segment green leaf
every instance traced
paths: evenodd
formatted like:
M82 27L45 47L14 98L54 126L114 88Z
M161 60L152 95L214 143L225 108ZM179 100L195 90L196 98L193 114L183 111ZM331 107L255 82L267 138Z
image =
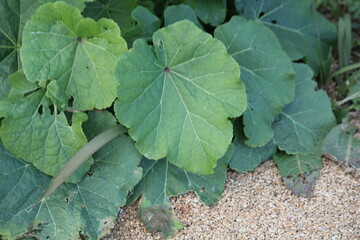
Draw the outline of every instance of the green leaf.
M5 118L2 122L0 129L0 135L4 145L8 150L18 157L32 163L41 171L53 177L71 157L74 154L88 142L82 130L81 125L87 118L86 113L73 113L71 121L71 126L63 112L58 112L57 107L53 105L46 96L46 89L36 89L33 83L29 82L21 72L13 74L12 81L13 87L7 100L2 114ZM91 161L89 160L70 178L69 182L80 182L83 177L90 167ZM28 95L23 93L29 90Z
M358 129L352 125L345 123L341 123L343 124L338 125L331 130L326 137L323 144L322 151L323 153L328 155L333 159L339 162L344 163L349 166L356 168L360 168L360 138L353 136L357 133Z
M132 17L136 23L136 25L123 34L123 36L126 40L129 46L132 46L135 40L138 39L150 40L154 32L158 30L160 27L160 19L149 10L146 8L141 6L137 6L132 12Z
M7 77L21 68L20 58L19 55L19 51L21 44L22 33L25 22L29 19L32 13L38 8L39 4L38 0L2 0L0 3L0 99L3 99L8 93L11 87Z
M106 130L115 126L119 126L117 122L117 120L113 114L106 110L102 110L104 111L91 111L87 113L88 116L88 120L83 124L83 129L88 139L92 139L93 138L102 132ZM125 127L123 127L125 133Z
M224 22L226 15L226 6L227 0L185 0L184 2L192 7L201 21L212 26L217 26Z
M306 61L311 67L316 74L320 71L322 62L327 59L330 48L336 41L336 29L335 25L331 23L323 16L316 11L316 5L314 0L275 0L271 1L263 0L258 1L246 0L234 0L238 11L248 18L260 21L271 29L277 36L283 48L294 61L305 57Z
M214 205L219 201L224 189L228 163L231 158L234 150L231 144L226 154L220 160L212 175L199 175L180 169L173 165L166 159L154 161L143 158L141 165L143 169L143 179L135 188L127 203L132 203L142 195L139 205L139 216L146 226L148 231L153 232L159 229L165 237L173 236L182 226L174 214L171 208L170 197L185 193L191 190L195 191L203 202L208 205Z
M115 65L119 56L127 50L126 43L120 36L120 31L116 23L111 20L106 19L102 19L97 22L91 19L82 17L79 10L68 6L62 2L43 4L25 25L23 35L23 45L21 49L21 58L25 74L31 82L37 82L42 87L46 85L48 81L54 79L60 90L59 95L67 95L67 99L73 98L73 108L77 110L90 110L94 108L100 109L108 107L112 104L116 96L116 88L118 84L115 79L113 73Z
M198 20L196 15L193 9L189 6L184 4L179 4L181 5L173 5L166 8L164 12L164 25L167 26L179 21L187 19L194 23L197 27L202 28L202 26Z
M70 239L76 240L80 238L80 234L86 238L97 239L108 232L115 220L118 212L118 207L125 204L128 191L141 179L141 169L136 167L141 157L137 152L129 138L124 136L120 136L101 149L94 157L96 162L88 176L79 184L69 184L61 186L58 190L32 209L31 208L51 179L28 164L8 153L0 146L0 194L0 236L6 239L13 239L26 233L39 239L53 239L57 240Z
M274 139L279 148L289 154L302 153L306 154L311 153L321 153L321 146L323 140L327 134L335 125L335 118L333 114L330 101L324 90L316 91L315 92L316 82L312 80L313 73L307 65L301 64L293 64L297 74L296 83L296 91L294 101L287 105L285 107L273 124L273 127L275 132Z
M129 134L136 142L136 146L142 154L151 159L159 159L165 157L173 164L186 170L202 174L210 174L215 166L218 159L225 153L232 138L232 123L226 118L240 116L246 107L246 96L244 86L239 79L239 69L237 64L227 53L223 44L198 28L191 22L187 20L183 20L157 31L153 37L154 47L150 46L143 40L137 40L134 44L134 48L120 58L115 73L120 85L118 92L118 99L115 104L115 113L120 122L130 128Z
M270 140L265 146L261 147L250 147L244 143L246 138L243 132L243 125L239 119L237 119L234 124L235 133L234 148L235 150L230 162L230 167L235 170L239 172L245 172L252 171L263 162L269 160L272 155L275 154L277 148L273 140Z
M92 19L98 20L102 18L109 18L115 21L119 26L123 34L133 27L131 12L136 8L137 4L137 0L97 0L87 4L85 9L83 13L84 16L94 18Z
M290 189L294 194L304 197L311 197L313 193L315 185L320 175L320 171L323 167L322 163L322 159L321 155L317 155L313 154L307 155L300 154L292 155L288 155L283 153L279 153L272 156L279 169L281 175L285 183Z
M241 17L235 16L228 22L218 27L215 31L215 37L221 40L227 48L228 53L232 55L239 65L242 73L241 78L245 83L248 97L248 107L244 114L243 119L245 127L244 133L249 139L244 142L253 147L259 147L263 146L272 139L274 133L271 127L271 124L287 103L291 102L294 96L295 81L295 75L290 60L282 49L275 35L268 29L258 22L254 21L249 21Z
M80 11L84 10L85 6L86 6L85 3L87 2L91 2L95 0L60 0L62 1L66 3L67 5L78 8ZM53 3L59 1L59 0L38 0L41 4L48 3Z

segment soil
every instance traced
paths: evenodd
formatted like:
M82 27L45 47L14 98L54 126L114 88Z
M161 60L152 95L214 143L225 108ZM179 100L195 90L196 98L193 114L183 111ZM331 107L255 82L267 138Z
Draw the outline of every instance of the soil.
M246 173L239 173L229 170L225 190L221 200L215 207L209 207L201 203L195 193L191 192L171 199L176 214L185 226L173 239L280 239L335 239L353 240L360 239L360 180L347 172L336 163L326 159L319 180L316 185L313 198L308 199L293 195L283 182L273 161L266 162L252 172ZM144 226L137 217L137 203L129 207L121 209L117 224L110 234L104 239L162 239L160 233L147 233Z

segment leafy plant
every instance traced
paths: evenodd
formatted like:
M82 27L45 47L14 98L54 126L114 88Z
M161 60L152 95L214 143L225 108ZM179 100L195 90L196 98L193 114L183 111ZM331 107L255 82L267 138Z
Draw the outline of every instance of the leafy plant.
M166 238L173 235L183 226L173 213L169 197L194 190L205 204L214 205L219 201L223 190L228 166L240 172L252 171L261 163L273 157L285 182L293 192L301 196L310 197L322 166L321 154L329 152L322 145L324 138L336 124L330 101L324 91L315 91L314 75L323 72L336 38L336 28L317 12L313 1L276 1L217 0L207 1L177 0L166 1L104 0L87 1L83 0L59 2L44 0L0 0L0 60L0 114L1 120L0 171L0 237L7 239L26 237L61 239L99 238L108 232L117 213L117 207L132 203L139 199L139 216L149 231L160 230ZM228 11L232 5L237 8Z

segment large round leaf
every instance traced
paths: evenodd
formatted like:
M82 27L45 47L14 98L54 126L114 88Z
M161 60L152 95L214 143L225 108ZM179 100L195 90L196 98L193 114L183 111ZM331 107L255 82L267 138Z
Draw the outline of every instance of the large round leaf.
M246 109L246 96L244 86L239 79L239 68L236 62L227 54L225 46L219 41L208 34L203 32L188 20L184 20L157 31L153 37L154 47L150 46L143 40L135 41L133 49L122 56L116 69L115 74L120 83L115 110L117 118L126 126L130 128L129 132L141 153L151 159L159 159L166 156L170 162L181 168L198 173L210 174L216 165L217 160L225 153L232 138L232 129L231 122L226 118L239 116Z
M21 49L21 58L23 65L24 71L29 80L33 82L38 81L40 86L45 86L49 79L56 79L60 90L60 95L65 94L70 100L71 96L74 100L73 107L79 110L87 110L95 108L100 109L110 106L116 97L116 91L117 83L114 78L113 71L117 61L118 56L125 52L127 48L124 40L120 36L120 30L116 23L111 20L106 19L102 19L96 22L94 20L82 17L79 10L68 6L62 2L43 4L27 23L24 28L23 37L23 46Z
M249 21L239 16L235 16L228 22L218 27L215 31L215 37L221 40L227 47L228 52L233 56L240 66L242 74L242 80L245 82L248 95L248 108L244 114L245 135L249 138L246 142L249 146L256 147L264 146L273 136L274 134L271 124L287 103L291 102L294 96L295 84L295 73L292 67L290 60L282 49L275 35L267 28L260 23L255 21Z
M256 19L271 29L277 36L283 48L293 60L305 57L306 62L310 65L315 73L319 71L323 63L327 58L331 45L336 42L336 30L335 25L331 23L323 16L316 11L316 5L314 0L261 0L257 1L249 0L235 0L235 4L239 12L249 19Z

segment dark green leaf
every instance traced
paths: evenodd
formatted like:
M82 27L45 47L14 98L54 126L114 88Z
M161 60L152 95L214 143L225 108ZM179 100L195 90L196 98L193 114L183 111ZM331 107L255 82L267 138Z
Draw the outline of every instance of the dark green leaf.
M331 23L323 16L316 11L315 1L311 0L271 0L273 1L263 0L256 1L250 0L235 0L238 11L248 18L253 19L257 19L270 28L277 36L283 48L291 58L293 60L301 59L305 57L306 61L312 68L315 73L319 72L323 60L328 58L330 47L336 40L336 30L335 25Z
M62 240L67 239L78 240L81 234L92 239L97 239L108 232L117 216L119 206L125 204L128 191L138 182L141 176L141 169L136 166L140 160L140 156L135 149L131 140L124 136L120 136L101 149L94 157L96 161L89 174L79 185L71 184L63 185L55 192L32 209L31 208L51 179L31 166L13 156L0 147L0 203L0 235L7 239L12 239L23 234L28 233L40 239L47 239Z
M244 142L253 147L258 147L263 146L272 139L274 133L271 124L287 103L291 102L294 96L295 81L295 75L290 60L282 49L276 37L272 32L257 21L249 21L241 17L235 16L228 22L218 27L215 31L215 37L221 40L225 45L229 53L233 56L240 66L241 72L241 79L245 82L248 98L248 107L243 116L245 128L244 130L245 134L249 139Z
M227 0L184 0L184 2L192 7L203 23L209 24L213 26L217 26L224 22L226 15L226 6Z
M234 147L235 150L230 162L230 167L235 170L241 172L245 172L252 171L263 162L269 160L272 155L275 154L277 148L273 140L270 140L265 146L261 147L250 147L244 143L246 138L243 132L243 125L238 118L234 123L235 134Z
M274 139L280 149L285 151L289 154L302 153L306 154L311 153L321 153L321 146L323 140L327 134L335 125L335 118L332 112L330 100L324 91L315 91L316 82L312 80L313 73L307 65L301 64L293 64L297 74L296 83L296 91L294 101L287 105L274 123L273 126L275 132Z
M160 27L160 19L151 12L151 11L144 7L140 6L137 6L132 12L132 17L136 23L136 25L123 34L123 36L126 40L129 46L132 46L135 40L138 39L150 40L154 32L158 30Z
M22 33L25 22L29 19L33 12L39 7L40 3L36 0L1 0L0 3L0 99L3 99L7 94L10 88L10 84L8 81L7 77L21 68L19 53L20 47L21 45Z
M137 4L137 0L97 0L87 4L85 9L83 15L87 17L91 17L96 20L103 18L109 18L113 20L118 24L123 34L133 27L131 12L136 8Z
M166 8L164 12L164 25L167 26L176 22L187 19L194 23L194 24L200 28L202 28L202 26L198 20L196 15L192 8L190 6L183 4L179 4L181 5L173 5Z

